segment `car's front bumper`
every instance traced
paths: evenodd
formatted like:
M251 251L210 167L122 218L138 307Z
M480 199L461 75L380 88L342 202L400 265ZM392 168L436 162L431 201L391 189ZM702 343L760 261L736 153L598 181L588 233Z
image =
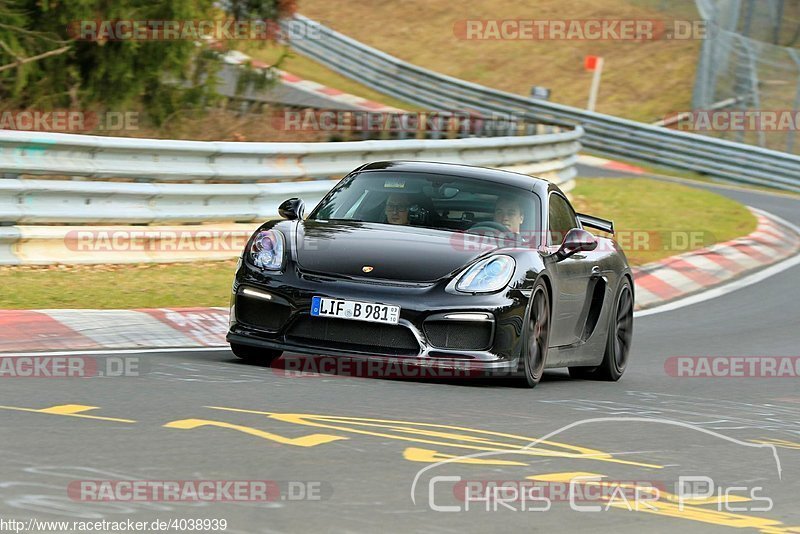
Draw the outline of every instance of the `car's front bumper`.
M230 330L226 339L232 343L305 354L320 354L360 358L374 358L398 360L424 365L505 371L516 369L522 345L523 322L529 296L524 289L514 289L491 295L454 294L445 290L446 284L403 284L370 280L351 280L305 273L293 268L279 275L265 274L244 264L238 270L233 288ZM367 322L334 319L335 327L344 327L344 332L331 328L332 336L326 336L327 331L309 334L307 330L319 324L321 329L329 327L328 320L310 316L311 300L315 296L380 303L401 306L400 320L395 329ZM463 347L464 337L456 338L459 332L471 334L477 331L459 323L464 313L472 314L478 329L492 328L484 347ZM441 335L433 336L432 324L439 328L455 327L444 344ZM304 338L296 335L300 328L305 329ZM349 343L350 338L357 339L358 343ZM398 345L390 345L395 338ZM482 314L486 320L477 319Z

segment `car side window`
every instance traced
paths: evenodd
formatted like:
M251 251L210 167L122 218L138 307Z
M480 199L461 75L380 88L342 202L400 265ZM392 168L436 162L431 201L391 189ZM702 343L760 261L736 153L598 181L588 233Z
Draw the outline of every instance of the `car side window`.
M549 221L548 225L550 245L560 245L568 232L574 228L578 228L577 218L574 211L565 198L558 194L550 194L549 201Z

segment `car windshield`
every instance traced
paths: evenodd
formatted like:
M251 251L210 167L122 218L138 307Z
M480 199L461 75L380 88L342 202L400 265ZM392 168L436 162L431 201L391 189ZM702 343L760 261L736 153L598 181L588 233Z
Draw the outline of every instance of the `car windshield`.
M314 220L347 220L431 228L448 231L481 233L490 232L511 233L522 237L538 234L540 207L539 198L535 193L516 187L483 180L423 173L384 172L361 172L346 178L318 205L308 218Z

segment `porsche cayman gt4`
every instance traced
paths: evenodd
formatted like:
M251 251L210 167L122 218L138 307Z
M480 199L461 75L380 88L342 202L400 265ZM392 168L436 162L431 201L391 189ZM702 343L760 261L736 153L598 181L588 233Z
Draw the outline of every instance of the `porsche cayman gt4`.
M612 222L576 212L562 191L548 181L506 171L452 164L390 161L365 164L344 177L305 218L301 199L288 199L278 209L283 219L266 222L250 237L237 268L232 295L230 328L227 338L235 355L269 364L284 352L396 360L423 365L465 366L489 375L511 375L530 388L540 381L545 368L568 367L571 376L617 381L626 369L631 346L634 299L633 277L624 253L613 239Z

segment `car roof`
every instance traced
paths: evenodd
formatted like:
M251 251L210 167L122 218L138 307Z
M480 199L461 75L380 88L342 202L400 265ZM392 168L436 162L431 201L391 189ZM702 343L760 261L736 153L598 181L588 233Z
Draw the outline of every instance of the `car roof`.
M451 163L416 161L381 161L369 163L357 169L356 172L392 171L401 172L413 172L457 176L468 178L479 179L502 184L509 185L546 195L548 190L558 189L555 185L543 179L510 171Z

